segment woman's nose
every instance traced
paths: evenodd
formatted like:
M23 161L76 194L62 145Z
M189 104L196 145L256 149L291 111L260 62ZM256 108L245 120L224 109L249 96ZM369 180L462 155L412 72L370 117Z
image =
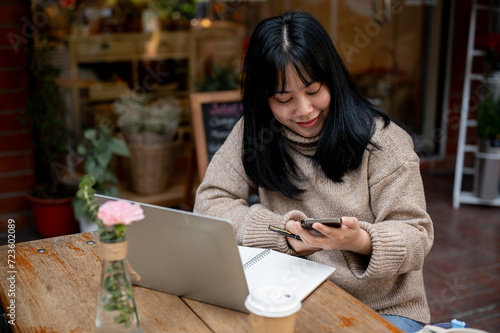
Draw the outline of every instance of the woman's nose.
M297 115L302 116L303 116L307 115L313 111L313 107L311 102L308 97L297 98L296 111Z

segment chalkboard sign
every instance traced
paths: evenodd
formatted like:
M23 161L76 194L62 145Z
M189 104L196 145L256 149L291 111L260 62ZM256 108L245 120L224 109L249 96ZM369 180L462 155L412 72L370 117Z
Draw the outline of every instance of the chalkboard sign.
M211 158L224 142L234 126L243 113L241 101L241 96L239 91L224 91L220 92L192 93L190 97L193 125L195 140L197 162L200 180L203 179L205 171Z

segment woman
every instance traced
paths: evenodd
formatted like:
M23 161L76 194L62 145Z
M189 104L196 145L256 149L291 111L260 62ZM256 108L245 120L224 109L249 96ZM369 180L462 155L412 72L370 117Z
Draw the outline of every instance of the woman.
M396 123L361 96L327 33L318 21L308 14L295 12L264 20L256 28L252 36L243 66L243 98L244 116L236 125L224 144L212 159L196 195L195 212L232 220L239 245L269 248L337 267L330 280L407 332L416 332L431 320L423 282L422 265L433 241L433 225L427 213L418 157L414 152L411 136ZM342 217L343 225L337 229L317 223L312 227L323 235L314 235L300 226L299 221L305 218ZM269 225L284 228L300 236L301 241L268 231ZM259 203L249 206L248 199L251 194L258 194Z

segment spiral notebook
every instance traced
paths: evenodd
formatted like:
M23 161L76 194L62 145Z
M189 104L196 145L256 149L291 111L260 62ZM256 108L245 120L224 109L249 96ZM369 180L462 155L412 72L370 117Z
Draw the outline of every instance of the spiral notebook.
M250 292L263 285L276 285L287 288L291 292L293 292L298 299L303 300L334 272L335 268L298 257L288 255L283 253L268 249L238 246L246 280Z
M141 278L133 284L171 294L248 313L245 307L244 302L250 291L262 284L276 284L287 287L302 300L332 274L335 268L277 252L258 248L238 247L232 225L228 220L142 203L138 203L144 211L145 220L128 225L126 236L128 243L128 261ZM96 203L100 204L117 198L95 195Z

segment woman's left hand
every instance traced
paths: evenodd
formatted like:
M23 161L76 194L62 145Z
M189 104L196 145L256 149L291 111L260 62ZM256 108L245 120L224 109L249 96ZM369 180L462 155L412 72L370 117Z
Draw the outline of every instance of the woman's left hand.
M307 230L301 226L300 222L294 222L295 234L299 235L304 243L311 246L318 247L324 250L348 250L360 254L370 256L372 252L372 247L371 238L367 232L359 227L358 219L354 217L342 217L342 224L341 228L335 228L326 226L320 223L314 223L312 228L324 235L316 236L312 234Z

